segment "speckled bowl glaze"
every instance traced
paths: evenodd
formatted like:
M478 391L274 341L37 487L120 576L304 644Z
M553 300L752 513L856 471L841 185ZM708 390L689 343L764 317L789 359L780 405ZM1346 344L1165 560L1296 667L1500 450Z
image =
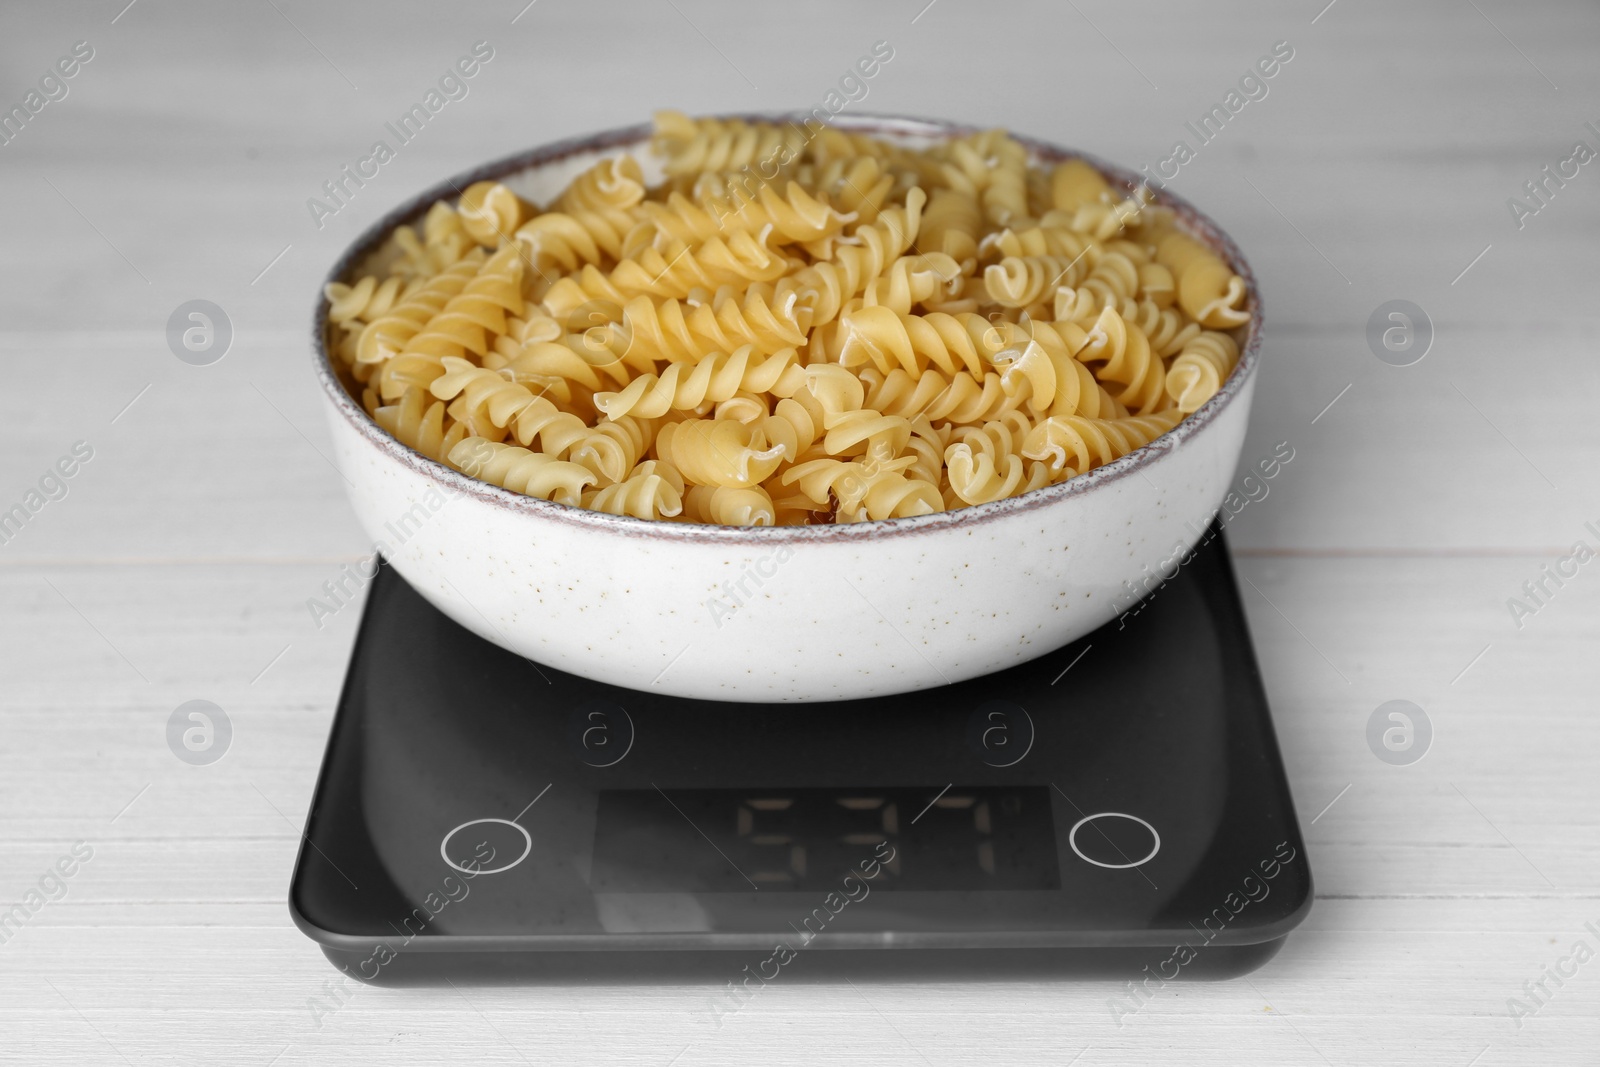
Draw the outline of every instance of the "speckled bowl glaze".
M739 528L645 521L562 506L473 480L400 444L374 423L341 384L329 360L325 301L318 300L314 329L315 358L337 458L359 519L393 566L443 613L486 639L543 664L638 690L725 701L827 701L913 691L990 673L1045 654L1105 623L1130 605L1133 585L1199 537L1223 497L1242 448L1255 381L1262 327L1259 292L1244 257L1214 223L1176 196L1162 194L1185 228L1217 251L1250 285L1253 313L1237 369L1215 398L1154 442L1084 476L1000 502L915 518L835 526ZM328 280L348 280L397 225L418 222L430 204L483 179L499 179L537 202L547 202L579 171L604 155L635 149L643 161L650 128L642 125L544 146L473 170L419 194L368 229L336 263ZM970 127L908 118L840 115L836 125L920 145L973 132ZM1040 163L1083 157L1131 191L1137 175L1077 152L1019 137ZM781 121L789 115L742 116Z

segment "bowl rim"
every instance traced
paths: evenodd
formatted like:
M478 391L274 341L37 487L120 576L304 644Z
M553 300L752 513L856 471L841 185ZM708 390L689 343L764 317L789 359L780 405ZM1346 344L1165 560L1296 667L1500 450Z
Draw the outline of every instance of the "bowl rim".
M1203 432L1244 392L1259 364L1264 321L1261 294L1250 266L1232 239L1212 219L1162 184L1156 187L1157 202L1175 211L1184 230L1218 253L1245 282L1251 301L1248 335L1233 373L1210 400L1152 441L1088 473L1002 500L907 518L797 526L727 526L619 516L532 497L463 474L404 445L375 422L339 379L327 342L329 304L324 295L326 284L345 281L357 265L373 254L398 226L417 222L433 203L454 198L475 181L500 179L582 154L646 144L655 126L647 122L550 142L487 162L432 185L407 198L364 229L338 257L317 289L312 325L313 365L328 400L357 434L387 456L449 490L531 518L621 535L668 541L764 546L865 541L980 525L1084 496L1138 473ZM862 112L833 115L827 126L858 132L950 139L980 132L990 127L911 116ZM1040 162L1085 161L1127 192L1151 183L1133 171L1089 153L1014 133L1010 134ZM771 123L806 123L810 111L728 113L704 117Z

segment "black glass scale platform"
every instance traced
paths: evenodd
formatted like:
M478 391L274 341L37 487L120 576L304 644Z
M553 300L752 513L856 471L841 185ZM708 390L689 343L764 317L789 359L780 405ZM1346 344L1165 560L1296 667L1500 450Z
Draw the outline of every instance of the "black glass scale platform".
M668 981L690 977L768 981L783 973L944 977L1102 974L1142 982L1242 973L1269 958L1310 909L1312 880L1223 537L1216 535L1131 615L1035 661L986 677L899 696L845 702L756 706L692 700L619 688L526 661L465 631L432 607L386 565L373 580L290 889L292 917L333 962L361 981Z

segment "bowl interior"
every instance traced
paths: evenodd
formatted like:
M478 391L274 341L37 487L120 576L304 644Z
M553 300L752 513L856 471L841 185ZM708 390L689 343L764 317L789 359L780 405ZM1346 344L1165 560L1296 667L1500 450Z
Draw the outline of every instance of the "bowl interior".
M1212 249L1245 281L1250 297L1250 323L1236 331L1241 355L1233 372L1213 398L1152 442L1092 471L1040 489L993 502L911 518L810 526L734 527L665 522L610 515L533 498L467 476L407 448L378 427L344 383L330 355L328 309L319 289L313 324L314 360L324 391L342 416L383 450L438 483L507 508L563 522L673 540L788 542L867 539L984 521L1084 494L1141 470L1160 455L1202 432L1241 393L1257 368L1264 319L1259 289L1244 255L1217 224L1181 197L1160 189L1155 202L1172 210L1177 226ZM480 180L498 180L537 205L552 202L573 179L602 158L632 151L650 185L663 180L662 164L647 149L653 126L641 124L553 143L484 164L412 196L364 231L334 264L324 282L345 282L386 269L384 245L397 226L419 224L433 203L458 199L463 189ZM912 147L923 147L980 131L982 127L901 116L854 114L835 116L830 125ZM1012 133L1036 165L1076 159L1090 163L1115 185L1130 193L1145 183L1137 173L1085 153ZM718 116L765 122L806 121L806 113L767 113Z

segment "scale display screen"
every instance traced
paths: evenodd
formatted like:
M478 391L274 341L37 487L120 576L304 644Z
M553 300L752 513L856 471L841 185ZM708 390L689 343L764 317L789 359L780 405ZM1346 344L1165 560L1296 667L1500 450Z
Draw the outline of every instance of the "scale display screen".
M836 889L846 876L869 877L875 889L946 891L1054 890L1060 888L1060 870L1048 787L966 787L951 785L923 788L744 790L603 790L599 793L590 887L597 893L804 891Z

